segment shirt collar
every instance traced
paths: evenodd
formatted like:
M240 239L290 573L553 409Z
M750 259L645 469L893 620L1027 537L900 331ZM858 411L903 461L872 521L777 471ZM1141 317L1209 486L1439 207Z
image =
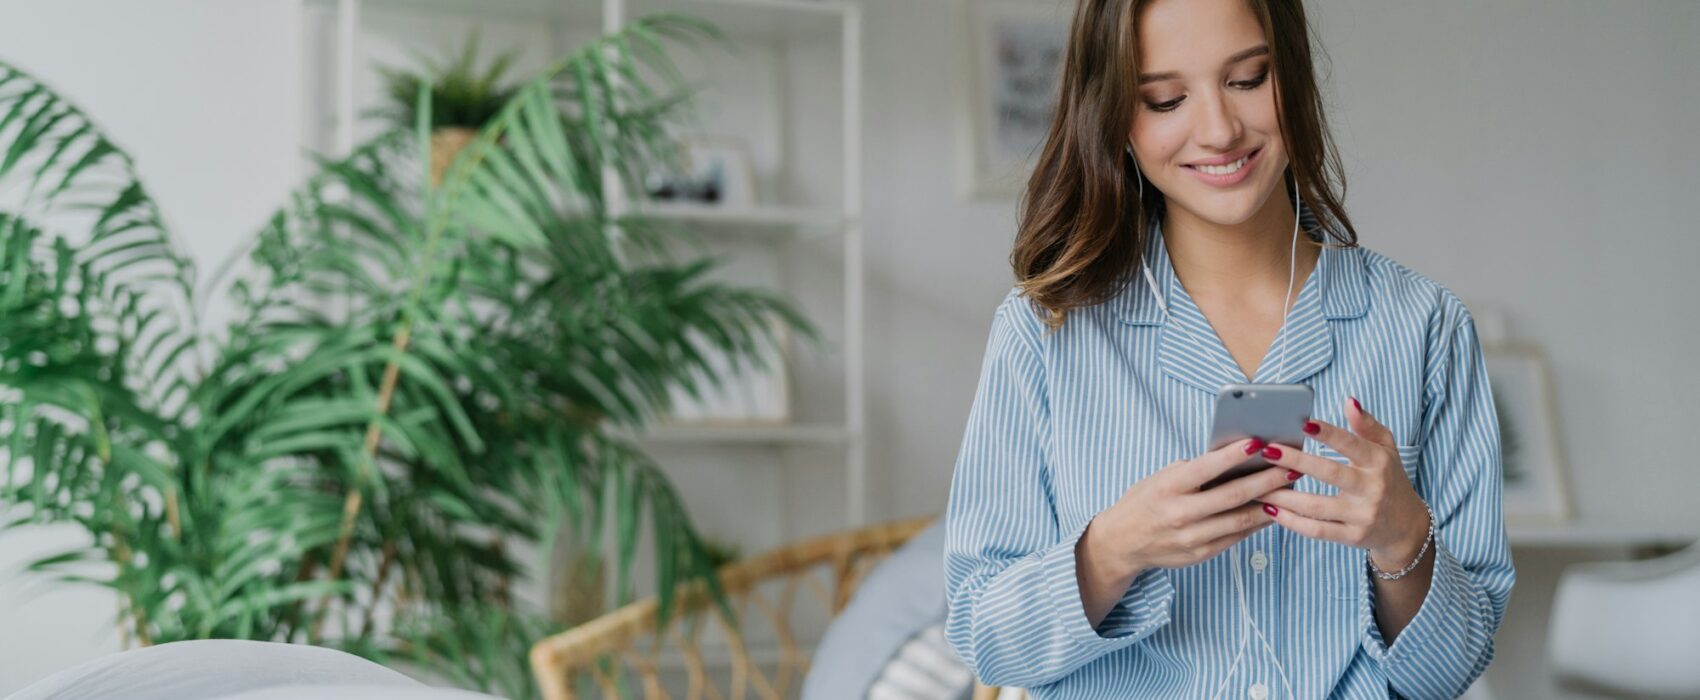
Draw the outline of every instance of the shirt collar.
M1320 256L1316 273L1320 286L1324 316L1330 320L1340 320L1362 316L1368 308L1367 270L1361 248L1324 247ZM1124 322L1135 325L1159 325L1164 321L1161 303L1151 293L1138 270L1131 270L1126 276L1121 290L1110 302L1115 316ZM1144 250L1144 259L1165 297L1171 297L1170 287L1179 286L1163 240L1161 214L1152 221ZM1322 227L1309 206L1300 202L1300 226L1306 231L1320 231ZM1315 241L1319 235L1312 233L1311 238Z
M1161 365L1178 379L1214 393L1224 384L1246 381L1207 320L1176 278L1162 235L1162 213L1154 217L1143 254L1157 287L1170 302L1171 312L1167 317L1137 268L1128 274L1120 291L1110 300L1111 311L1121 322L1139 326L1163 325L1164 331L1159 348ZM1277 337L1257 370L1259 382L1299 382L1330 364L1333 352L1331 324L1325 322L1361 317L1368 308L1367 270L1361 248L1324 247L1312 276L1303 285L1283 332L1288 334L1285 367L1280 364L1281 339ZM1300 203L1300 226L1317 241L1323 229L1311 209Z

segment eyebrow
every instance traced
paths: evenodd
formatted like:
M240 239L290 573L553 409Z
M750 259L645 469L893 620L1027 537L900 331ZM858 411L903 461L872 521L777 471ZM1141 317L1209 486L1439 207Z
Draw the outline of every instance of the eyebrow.
M1252 57L1269 54L1269 49L1267 45L1261 45L1238 52L1230 56L1223 65L1231 65ZM1148 83L1180 78L1179 72L1171 72L1157 73L1140 73L1138 83L1142 85Z

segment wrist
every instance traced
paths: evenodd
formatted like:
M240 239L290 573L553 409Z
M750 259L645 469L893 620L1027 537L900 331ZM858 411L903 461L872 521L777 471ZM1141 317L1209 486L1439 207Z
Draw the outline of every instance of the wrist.
M1113 515L1109 509L1098 514L1088 526L1082 541L1083 554L1094 562L1096 571L1108 582L1117 584L1124 588L1132 583L1135 578L1148 567L1142 564L1131 554L1115 546L1120 539Z
M1396 547L1370 550L1369 555L1374 565L1381 570L1391 572L1399 571L1408 565L1421 549L1423 540L1419 539L1416 543L1407 545L1402 543Z
M1379 547L1371 548L1368 553L1375 566L1386 571L1397 571L1409 565L1424 549L1430 528L1429 515L1426 508L1420 512L1418 522L1406 529L1405 535L1395 542Z

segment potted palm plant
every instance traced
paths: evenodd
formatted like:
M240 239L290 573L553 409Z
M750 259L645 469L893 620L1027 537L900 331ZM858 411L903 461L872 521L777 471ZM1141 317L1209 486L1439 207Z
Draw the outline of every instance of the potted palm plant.
M505 76L518 55L517 50L502 52L483 68L476 66L479 43L479 32L470 32L458 53L445 61L422 55L415 55L419 68L410 70L391 66L379 66L390 107L377 113L403 126L413 124L419 116L415 107L416 97L422 89L429 92L428 122L431 128L431 171L434 182L440 182L443 173L462 149L476 137L478 130L498 115L515 91Z
M110 587L121 600L120 630L138 644L221 637L333 644L377 657L417 659L463 685L515 697L532 697L523 652L553 624L514 603L509 586L523 569L507 544L568 534L587 552L608 545L619 603L629 598L637 542L646 533L654 542L657 589L668 605L675 583L702 578L716 594L712 559L663 472L609 428L635 428L665 412L673 386L695 391L709 374L702 341L735 358L759 363L777 317L805 338L817 338L810 322L774 293L712 282L710 260L674 258L668 231L640 218L612 216L602 198L602 177L622 177L633 192L667 126L690 104L665 48L719 35L688 17L662 15L641 19L564 57L512 92L438 176L431 175L432 104L429 89L417 89L411 126L386 132L320 167L255 236L247 260L201 283L129 159L81 110L23 71L0 63L0 485L0 529L71 523L87 531L91 544L34 562L40 574ZM203 329L197 308L211 288L231 299L231 324Z

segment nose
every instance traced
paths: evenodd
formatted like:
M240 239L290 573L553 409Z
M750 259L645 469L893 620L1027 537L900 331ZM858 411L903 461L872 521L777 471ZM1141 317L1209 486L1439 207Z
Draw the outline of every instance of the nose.
M1242 125L1235 112L1232 103L1222 90L1214 90L1212 94L1199 100L1201 108L1195 111L1194 138L1197 143L1208 148L1225 151L1233 147L1241 137Z

